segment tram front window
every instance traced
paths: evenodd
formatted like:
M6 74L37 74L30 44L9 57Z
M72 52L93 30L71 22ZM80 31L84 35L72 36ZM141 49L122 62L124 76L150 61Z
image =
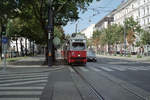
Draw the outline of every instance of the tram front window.
M84 50L85 48L85 44L83 43L72 43L72 46L73 50Z

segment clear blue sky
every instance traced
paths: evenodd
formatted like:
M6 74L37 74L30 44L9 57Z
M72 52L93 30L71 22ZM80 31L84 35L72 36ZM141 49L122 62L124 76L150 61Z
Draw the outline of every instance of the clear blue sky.
M104 0L98 1L94 0L93 3L92 2L88 8L88 9L85 13L81 13L81 11L79 15L80 19L77 20L79 21L74 22L70 22L65 26L64 27L65 34L71 34L75 32L75 27L77 22L78 24L78 32L86 28L91 24L95 24L99 21L110 12L114 9L118 7L123 0Z

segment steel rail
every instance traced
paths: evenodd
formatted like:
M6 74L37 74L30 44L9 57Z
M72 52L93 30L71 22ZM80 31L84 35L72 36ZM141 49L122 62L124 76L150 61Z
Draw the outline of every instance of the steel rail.
M74 68L72 66L72 68L77 74L89 87L96 97L100 100L106 100L104 98L96 89L83 75L78 71Z

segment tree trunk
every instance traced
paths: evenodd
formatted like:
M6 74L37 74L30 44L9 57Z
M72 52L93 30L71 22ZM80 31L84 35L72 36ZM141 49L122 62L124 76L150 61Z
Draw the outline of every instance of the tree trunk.
M25 54L27 57L27 38L25 38Z
M32 52L31 51L32 50L31 43L31 39L30 41L30 57Z
M0 41L1 39L0 44L0 56L2 60L2 33L0 36ZM1 30L2 28L2 24L0 24L1 26Z
M19 56L18 45L18 38L16 36L16 46L17 52L17 56Z
M33 52L33 57L35 53L34 50L35 48L34 47L35 43L34 45L34 40L33 43L33 50L32 48Z
M21 56L24 56L23 48L22 41L22 37L20 41L21 51Z

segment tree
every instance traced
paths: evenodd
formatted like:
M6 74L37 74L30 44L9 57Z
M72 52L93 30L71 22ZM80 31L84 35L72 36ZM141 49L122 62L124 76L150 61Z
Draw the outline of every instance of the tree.
M148 31L143 31L143 33L141 37L141 41L143 45L150 45L150 32Z
M133 45L134 42L136 38L136 36L138 36L142 29L141 28L141 27L137 21L135 21L133 17L128 17L130 18L125 19L124 26L125 24L126 31L127 41L129 45L129 46Z
M9 18L14 18L12 17L16 16L17 12L15 10L16 6L16 2L15 4L14 0L0 0L0 14L1 12L0 17L0 29L3 29L1 28L8 25L6 25L7 23ZM0 42L0 56L2 53L2 45ZM2 37L1 35L0 38Z

